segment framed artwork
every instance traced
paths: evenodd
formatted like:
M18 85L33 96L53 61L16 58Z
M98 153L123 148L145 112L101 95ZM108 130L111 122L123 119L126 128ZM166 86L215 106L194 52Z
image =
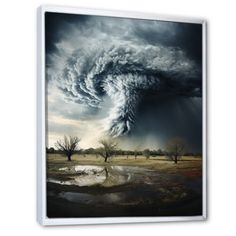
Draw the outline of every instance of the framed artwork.
M205 20L165 17L156 15L139 13L50 6L43 6L38 9L38 119L37 161L38 181L37 186L38 222L43 225L88 224L204 220L206 216L206 24Z

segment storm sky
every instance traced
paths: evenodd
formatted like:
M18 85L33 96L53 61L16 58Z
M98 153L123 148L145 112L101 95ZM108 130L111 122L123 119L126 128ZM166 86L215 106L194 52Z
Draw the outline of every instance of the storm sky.
M153 149L164 148L166 142L172 138L179 137L185 140L189 151L202 152L202 26L198 24L193 24L146 20L97 16L78 15L55 13L46 13L45 17L46 23L46 68L47 90L48 140L47 146L54 146L54 143L64 135L75 135L81 138L80 148L99 147L98 140L104 136L108 136L117 140L120 148L134 150L148 148Z

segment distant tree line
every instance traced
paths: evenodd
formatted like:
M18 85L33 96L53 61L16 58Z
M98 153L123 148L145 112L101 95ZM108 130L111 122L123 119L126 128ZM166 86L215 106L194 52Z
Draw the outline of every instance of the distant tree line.
M130 156L134 156L136 160L140 156L145 156L147 161L152 157L165 156L170 160L177 164L180 159L184 156L201 156L201 153L190 153L185 151L185 143L183 139L179 138L174 138L170 140L166 143L165 150L160 149L154 150L147 149L141 150L127 150L117 149L118 146L114 139L108 138L104 138L99 140L100 147L98 148L78 149L78 145L80 141L80 138L73 136L64 136L64 138L57 141L55 144L56 150L52 147L46 148L46 152L49 153L62 154L66 156L68 161L72 161L71 160L72 155L77 154L83 155L85 158L87 154L90 155L96 155L96 157L101 156L106 163L109 158L117 156L126 156L127 160Z
M160 149L154 150L147 149L141 150L128 150L116 149L118 150L114 150L114 156L134 156L136 157L144 155L144 150L147 154L147 150L149 150L150 154L150 157L166 156L168 152L164 150ZM99 154L100 150L100 148L90 148L86 149L82 149L76 150L75 149L74 154L83 155L94 155ZM64 152L60 150L58 150L52 147L48 148L47 146L46 151L47 153L54 154L63 154ZM203 155L199 152L184 152L182 156L200 156Z
M129 150L128 150L116 149L118 150L114 150L114 154L117 155L127 155L132 156L130 155L136 156L134 155L138 156L143 155L143 151L145 150L138 151L134 150L135 151ZM87 149L83 149L75 150L75 153L78 154L84 154L88 155L95 154L100 152L100 148L89 148ZM160 149L156 150L154 150L144 149L150 151L150 155L153 156L161 156L165 154L165 152ZM63 151L56 149L52 147L48 148L46 148L46 152L48 153L52 153L59 154L63 153Z

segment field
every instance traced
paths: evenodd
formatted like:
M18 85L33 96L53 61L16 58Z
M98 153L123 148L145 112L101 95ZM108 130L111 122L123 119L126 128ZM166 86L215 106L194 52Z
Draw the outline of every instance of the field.
M117 156L110 158L106 164L103 158L92 155L72 155L72 161L68 162L65 156L58 154L47 154L47 213L48 217L94 217L121 216L179 216L202 215L202 161L201 157L197 157L185 156L176 164L162 156L152 157L148 160L143 156L127 156Z

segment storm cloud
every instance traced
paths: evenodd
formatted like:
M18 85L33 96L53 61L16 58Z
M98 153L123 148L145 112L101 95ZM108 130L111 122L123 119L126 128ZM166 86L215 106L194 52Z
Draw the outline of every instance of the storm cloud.
M87 106L93 114L102 110L107 99L111 102L104 120L104 128L106 133L113 137L127 136L135 127L137 115L140 111L140 105L145 101L151 104L150 99L155 100L173 97L183 97L188 98L201 97L202 91L201 49L201 28L198 24L189 26L190 24L156 21L93 16L79 16L51 13L45 13L49 23L46 29L47 47L47 75L48 81L58 87L61 93L68 102ZM53 25L55 20L57 28L52 30Z

